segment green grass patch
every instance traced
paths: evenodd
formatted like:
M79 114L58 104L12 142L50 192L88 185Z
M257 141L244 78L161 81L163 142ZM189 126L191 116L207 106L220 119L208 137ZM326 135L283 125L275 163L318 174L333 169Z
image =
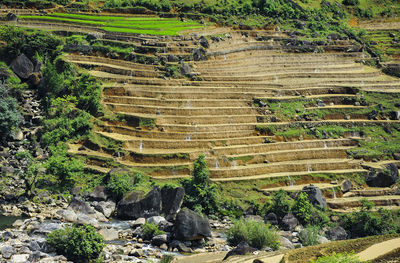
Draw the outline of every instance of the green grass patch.
M33 20L40 20L67 23L100 27L103 30L112 32L129 33L141 34L164 35L177 35L182 31L192 29L197 29L205 26L195 21L191 21L183 22L177 19L168 18L144 17L128 17L106 16L77 15L73 14L66 14L56 13L49 16L41 16L27 15L19 16L20 19Z

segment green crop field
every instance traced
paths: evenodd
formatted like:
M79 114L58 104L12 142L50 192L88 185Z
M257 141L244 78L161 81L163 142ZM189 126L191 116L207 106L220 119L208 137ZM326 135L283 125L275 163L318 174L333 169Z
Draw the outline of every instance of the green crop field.
M43 16L27 15L18 17L22 20L27 20L50 21L62 23L67 23L81 25L94 26L105 31L116 32L140 34L165 35L177 35L182 31L193 29L197 29L207 26L191 20L184 22L174 18L143 17L104 16L96 16L72 14L54 13L54 14Z

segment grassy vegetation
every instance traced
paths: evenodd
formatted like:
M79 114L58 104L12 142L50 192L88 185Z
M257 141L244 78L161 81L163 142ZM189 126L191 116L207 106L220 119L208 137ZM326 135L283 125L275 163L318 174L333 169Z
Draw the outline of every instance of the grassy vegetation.
M106 31L126 33L144 34L163 35L178 35L181 31L201 28L205 26L195 21L191 21L183 22L177 19L157 18L143 17L143 19L138 17L132 17L100 16L66 14L54 13L56 14L45 16L23 15L18 17L23 20L41 20L75 24L93 26L97 27Z
M351 252L356 253L360 252L372 245L381 242L391 239L396 238L400 236L400 234L391 234L389 235L373 236L359 239L355 239L342 241L332 242L325 244L293 250L286 254L284 258L292 262L296 262L297 260L301 260L306 258L311 260L315 260L320 257L325 256L329 256L333 253L347 253Z

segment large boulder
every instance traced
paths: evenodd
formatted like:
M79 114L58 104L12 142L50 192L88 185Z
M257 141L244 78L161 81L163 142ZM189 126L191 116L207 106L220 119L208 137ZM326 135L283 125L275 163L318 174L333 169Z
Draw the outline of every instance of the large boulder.
M278 218L276 214L271 212L272 213L268 213L265 217L264 220L268 223L270 223L272 225L278 225Z
M311 185L303 187L302 192L303 192L307 193L309 201L315 206L319 208L324 209L326 208L326 200L323 196L322 191L317 187L313 185Z
M281 226L283 230L288 231L293 231L295 228L299 223L297 219L293 214L289 213L284 216L281 222Z
M34 66L30 59L24 54L23 53L20 55L15 59L11 62L10 67L16 75L23 79L28 79L28 78L34 71Z
M200 41L200 45L205 48L209 48L210 47L209 42L204 36L201 36Z
M94 207L97 211L101 212L105 217L109 218L114 211L115 211L116 205L113 201L110 200L106 202L104 201L102 201L96 204Z
M103 186L98 186L88 195L88 199L92 201L106 201L108 199L108 195L106 194L105 187Z
M193 58L195 61L206 60L207 58L207 56L205 50L202 48L198 48L200 49L194 49L193 52Z
M68 207L68 209L70 209L74 211L76 213L89 214L93 214L95 213L94 210L89 204L78 197L74 197L71 201Z
M343 240L347 239L348 235L346 231L341 227L339 225L328 230L326 234L329 239L333 241L339 240Z
M162 207L162 212L165 216L167 220L174 219L176 215L179 211L183 202L183 197L184 199L185 192L184 188L180 187L175 188L171 188L167 186L165 186L161 189Z
M136 219L142 217L147 218L153 216L160 215L161 211L161 189L157 186L152 189L143 199L142 194L137 192L132 193L127 196L118 203L117 210L117 217L124 219Z
M343 193L345 193L351 190L353 186L351 181L347 179L348 180L344 180L341 184L341 188Z
M223 260L223 261L227 259L228 259L228 257L236 255L244 255L252 253L258 249L256 249L250 246L249 245L247 242L242 241L242 242L237 245L238 246L232 249L232 250L227 253Z
M397 166L392 163L390 164L385 165L384 169L380 170L374 170L370 172L366 180L366 183L371 187L388 187L392 185L398 181L399 179L399 172Z
M184 208L177 214L175 224L175 237L180 240L200 240L206 237L211 237L211 228L208 219L201 216L196 213L190 209Z
M17 21L18 19L17 15L13 13L8 13L6 16L6 21Z

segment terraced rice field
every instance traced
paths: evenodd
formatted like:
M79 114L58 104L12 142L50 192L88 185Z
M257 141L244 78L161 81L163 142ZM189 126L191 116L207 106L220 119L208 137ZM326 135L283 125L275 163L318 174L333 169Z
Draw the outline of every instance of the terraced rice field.
M166 35L173 36L178 35L181 31L204 28L204 26L195 21L181 21L175 18L144 17L134 16L136 17L128 16L99 16L76 14L52 13L52 14L39 16L35 15L22 15L18 17L22 21L36 21L60 24L61 23L75 25L79 25L95 27L102 30L110 32L130 33L135 34Z
M368 163L352 158L349 152L360 147L365 139L360 128L371 126L381 127L400 124L400 119L387 113L397 110L380 102L381 96L395 100L400 96L400 79L383 74L379 69L364 65L362 61L369 58L359 45L347 39L329 41L323 45L313 44L316 52L306 52L299 47L286 45L289 36L280 31L258 30L251 31L224 29L203 30L197 35L176 36L182 28L204 27L196 23L150 17L141 18L135 17L52 14L48 16L23 16L22 24L40 28L48 25L49 19L64 30L75 31L69 25L75 24L88 33L108 26L115 31L99 35L97 40L100 44L134 47L134 62L120 55L112 58L108 55L99 51L90 51L83 53L78 50L69 50L64 58L80 67L88 68L90 74L104 82L102 100L107 109L118 118L104 118L98 123L94 132L98 139L79 144L70 144L70 153L86 157L88 169L104 173L115 164L138 169L152 177L160 179L174 179L190 176L192 163L201 154L205 154L212 180L222 182L265 179L284 179L285 185L268 185L259 190L270 192L282 187L299 189L310 183L319 183L328 200L328 206L333 210L348 211L360 206L360 201L367 193L354 191L343 196L339 182L321 181L319 175L327 175L354 178L367 174ZM399 197L387 189L379 192L366 188L369 199L379 206L400 207ZM190 76L165 77L165 69L161 62L179 69L182 62L190 67ZM116 152L100 143L103 139L116 142L122 147ZM211 46L207 49L201 48L199 35L205 35ZM330 135L333 126L342 131L336 137ZM211 40L211 35L224 35L222 40ZM299 131L314 131L314 136ZM128 30L121 34L117 29ZM368 99L375 96L378 102ZM202 52L203 58L197 55Z

